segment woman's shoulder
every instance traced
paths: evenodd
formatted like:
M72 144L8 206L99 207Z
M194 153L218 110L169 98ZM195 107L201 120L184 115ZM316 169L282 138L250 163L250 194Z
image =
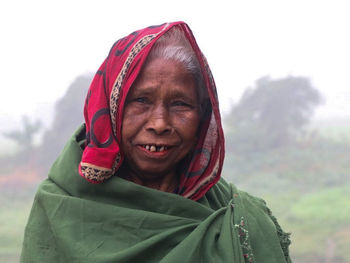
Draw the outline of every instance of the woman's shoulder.
M219 208L226 206L234 199L238 199L238 196L240 201L246 205L254 206L255 207L267 211L266 202L261 198L255 196L245 191L239 189L232 183L227 182L224 178L220 178L220 180L206 193L205 198L210 204L210 206L219 206Z
M289 255L289 245L291 244L290 237L290 233L284 232L276 218L271 211L264 199L255 196L245 191L240 190L233 184L228 183L223 179L217 187L221 189L226 189L226 192L229 192L231 197L231 204L234 208L236 221L240 224L246 225L247 223L253 230L251 234L252 247L259 250L260 242L254 242L254 240L261 240L257 233L264 232L264 236L273 235L278 236L275 240L277 247L277 242L282 250L286 262L291 262Z

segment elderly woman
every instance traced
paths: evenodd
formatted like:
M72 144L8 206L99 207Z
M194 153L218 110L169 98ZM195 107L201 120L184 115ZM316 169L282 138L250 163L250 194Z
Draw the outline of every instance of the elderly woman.
M273 263L290 262L288 251L289 240L287 234L283 232L263 201L238 190L220 178L224 157L224 140L215 86L209 67L188 26L183 21L153 26L132 33L116 42L94 77L86 98L84 114L86 123L76 131L53 166L47 179L39 187L26 229L21 262L208 262L244 262Z

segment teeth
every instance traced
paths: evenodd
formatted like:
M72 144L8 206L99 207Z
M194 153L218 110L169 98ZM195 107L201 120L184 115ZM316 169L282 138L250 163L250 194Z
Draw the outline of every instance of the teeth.
M153 145L152 145L149 150L152 152L155 152L156 151L156 147Z
M162 151L167 150L167 147L165 146L148 145L144 145L144 148L149 151L152 152L164 152Z

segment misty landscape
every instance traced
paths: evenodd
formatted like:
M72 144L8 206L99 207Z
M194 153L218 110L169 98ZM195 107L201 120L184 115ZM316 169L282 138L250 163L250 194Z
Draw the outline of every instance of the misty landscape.
M313 114L326 100L308 78L299 76L290 76L278 79L265 76L257 80L253 86L246 89L239 101L231 106L231 110L223 115L226 143L226 153L223 177L245 191L265 199L284 230L291 233L292 244L290 252L294 263L350 263L350 229L350 119L332 119L314 120ZM38 184L46 177L51 166L72 134L83 122L83 104L92 76L87 74L76 78L62 98L58 99L55 105L53 121L50 125L43 123L31 116L24 116L20 127L2 133L0 143L0 212L0 262L14 263L19 261L24 229Z

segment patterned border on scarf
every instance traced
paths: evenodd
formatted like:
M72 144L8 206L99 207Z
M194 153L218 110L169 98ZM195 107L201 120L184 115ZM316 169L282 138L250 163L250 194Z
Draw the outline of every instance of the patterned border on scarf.
M110 97L110 113L112 125L113 133L116 138L117 132L116 118L118 106L118 101L121 87L128 71L130 66L134 59L144 47L148 45L154 38L167 28L169 24L166 24L160 32L156 34L147 35L140 39L132 48L127 58L124 63L122 68L117 77L113 85L113 88ZM87 163L81 163L81 173L91 182L99 183L104 181L109 178L114 174L117 167L121 159L120 152L118 155L113 165L112 169L101 167Z
M238 234L240 241L244 259L246 263L253 263L255 262L253 253L249 240L249 233L247 229L246 227L245 229L245 220L243 216L242 216L239 223L234 225L234 227L238 230Z
M176 193L193 200L198 200L219 180L224 157L224 138L221 123L221 119L218 107L218 100L214 81L206 59L200 50L189 27L184 22L174 22L148 27L134 32L116 42L112 47L106 59L98 70L90 87L85 104L84 112L87 134L87 146L84 150L79 169L79 174L92 183L101 183L116 173L123 162L124 158L119 142L121 135L122 112L127 94L142 68L143 63L147 62L147 56L156 40L169 29L175 26L180 28L191 45L198 59L205 82L211 104L211 109L203 124L203 128L199 136L201 141L194 149L199 153L189 158L184 167L189 167L180 176L180 184Z

